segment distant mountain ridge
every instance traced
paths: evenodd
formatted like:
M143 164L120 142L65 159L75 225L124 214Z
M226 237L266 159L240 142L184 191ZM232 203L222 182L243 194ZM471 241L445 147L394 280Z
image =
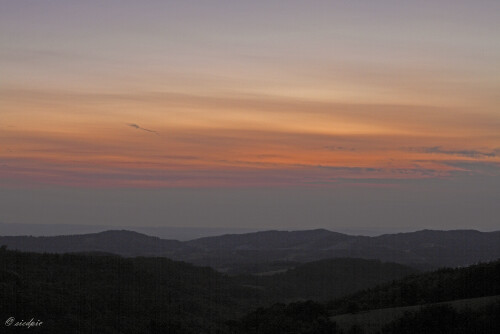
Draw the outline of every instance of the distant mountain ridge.
M184 247L182 242L175 240L167 240L149 236L135 232L123 230L119 231L108 231L96 233L75 235L43 237L21 236L0 237L0 244L5 245L10 249L46 253L66 253L89 252L102 252L111 253L128 257L133 256L165 256L177 250L182 250Z
M165 239L173 239L181 241L191 240L203 237L214 236L237 233L248 233L257 231L262 229L252 228L240 228L236 227L232 228L226 227L198 227L154 226L132 226L122 225L118 226L108 225L93 225L71 224L50 224L16 223L7 223L0 221L0 235L17 236L24 236L28 235L35 236L51 236L98 233L110 230L127 230L158 237Z
M314 229L316 230L293 231L281 231L273 230L242 234L230 234L213 237L205 237L185 242L187 244L196 247L201 247L210 250L245 249L253 250L276 249L287 249L297 247L303 248L309 243L316 242L332 237L336 236L339 240L349 238L349 235L329 231L325 229Z
M298 231L265 231L242 234L230 234L213 237L207 237L183 242L148 236L140 233L123 230L114 230L97 233L47 237L11 236L0 237L0 245L5 245L10 249L26 251L56 253L81 252L97 252L112 253L128 257L139 256L159 256L188 262L198 265L207 265L222 271L231 270L237 273L239 267L266 265L267 271L275 263L302 263L331 258L356 258L373 259L404 264L422 268L434 268L446 266L464 266L483 261L491 261L500 258L500 232L481 232L473 230L455 230L447 231L425 230L407 233L389 234L373 237L349 235L322 229Z

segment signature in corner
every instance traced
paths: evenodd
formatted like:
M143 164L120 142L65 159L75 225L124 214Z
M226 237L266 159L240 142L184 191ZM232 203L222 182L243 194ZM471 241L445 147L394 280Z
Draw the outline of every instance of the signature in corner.
M36 320L35 322L34 318L31 318L31 320L27 321L24 320L18 321L13 317L9 317L5 322L5 326L20 327L30 328L33 327L38 327L42 326L43 322L40 320Z

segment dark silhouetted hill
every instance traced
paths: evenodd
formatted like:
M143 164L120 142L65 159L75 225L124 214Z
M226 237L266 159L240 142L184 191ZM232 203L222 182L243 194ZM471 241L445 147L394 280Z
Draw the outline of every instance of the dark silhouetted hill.
M336 258L306 263L284 272L271 275L255 276L246 276L241 278L244 284L261 287L269 295L274 297L276 301L287 301L312 299L319 301L324 301L349 294L362 289L375 286L381 283L398 279L418 272L416 270L407 266L394 263L383 263L377 260L354 259L348 258Z
M424 269L437 268L447 266L453 267L470 265L482 261L491 261L500 258L500 232L481 232L472 230L438 231L427 230L409 233L389 234L376 237L354 236L337 233L326 230L314 230L310 231L272 231L204 238L186 242L188 246L198 250L182 256L186 261L221 269L242 267L257 263L272 263L276 261L303 262L309 262L323 259L347 257L352 258L377 259L383 261L401 263Z
M14 249L31 252L60 253L89 252L97 252L112 253L124 256L165 256L178 250L182 250L184 247L182 242L174 240L167 240L149 236L135 232L123 230L112 230L103 232L88 234L60 236L42 237L22 236L0 237L0 245L5 245L10 249Z
M273 230L242 234L230 234L213 237L208 237L192 240L185 244L198 248L211 251L218 250L259 250L290 249L297 248L304 249L308 247L315 248L318 243L325 239L338 241L352 238L344 234L333 232L323 229L315 229L317 230L294 231L277 231Z
M437 271L413 275L352 294L325 304L311 301L294 302L289 304L277 303L269 307L258 308L238 320L229 323L233 333L336 333L397 334L448 333L454 334L477 333L485 334L497 333L500 328L500 261L496 261L463 268L443 269Z
M268 276L264 281L254 282L255 276L237 277L227 276L207 267L200 267L159 257L144 257L126 258L102 253L68 254L27 253L0 248L0 317L5 320L14 315L20 318L36 317L45 323L43 329L34 329L39 333L73 333L108 333L226 333L229 329L227 321L234 320L257 307L268 306L276 302L324 297L342 296L360 287L371 286L415 271L400 265L381 263L377 261L350 259L338 259L302 265L286 274L277 275L275 280ZM312 273L308 279L307 272Z
M329 307L336 313L343 313L355 303L357 310L375 309L416 305L450 301L460 299L474 298L487 296L500 295L500 260L488 263L483 263L463 268L446 268L431 272L415 275L411 275L403 279L380 285L374 288L367 289L341 299L330 302Z
M94 255L26 253L1 249L0 254L0 318L4 321L10 317L28 320L33 317L44 322L42 328L29 328L36 333L188 333L224 333L225 321L239 315L251 305L255 307L254 289L244 287L210 268L202 268L164 258L124 258L116 256ZM2 323L2 332L19 332L20 328L8 327Z
M58 253L73 252L106 252L126 256L163 256L192 263L197 265L208 266L233 274L253 272L257 273L292 268L295 264L333 258L354 258L373 259L404 264L423 269L464 266L484 261L491 261L500 258L500 232L482 232L471 230L437 231L427 230L409 233L389 234L376 237L353 236L321 229L305 231L269 231L208 237L184 242L162 239L128 231L109 231L91 234L48 237L28 237L24 236L0 237L0 244L7 245L9 249L17 249L25 251Z

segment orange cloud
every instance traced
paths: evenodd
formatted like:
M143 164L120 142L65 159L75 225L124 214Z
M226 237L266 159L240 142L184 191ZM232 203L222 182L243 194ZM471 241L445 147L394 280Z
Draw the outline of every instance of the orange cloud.
M446 163L451 157L467 161L484 160L498 164L500 157L496 152L500 138L498 117L487 113L474 114L461 109L422 105L350 103L319 100L298 99L276 96L234 95L207 96L182 93L134 93L112 94L81 93L47 90L11 90L0 93L4 100L0 138L2 145L0 156L4 164L0 171L0 178L61 184L125 186L191 186L290 185L330 184L339 179L413 179L451 176L460 168Z

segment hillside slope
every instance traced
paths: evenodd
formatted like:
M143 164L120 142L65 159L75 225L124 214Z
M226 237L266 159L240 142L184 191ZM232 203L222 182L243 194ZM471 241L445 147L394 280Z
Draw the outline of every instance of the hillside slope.
M500 261L496 261L457 269L444 269L433 272L414 275L361 291L327 303L319 303L311 301L295 302L288 304L278 303L266 308L259 308L230 324L232 333L257 333L261 334L284 333L304 334L317 333L327 333L346 334L350 333L413 334L460 334L471 333L484 334L497 333L500 327Z
M157 237L153 237L135 232L123 230L111 230L103 232L87 234L43 237L21 236L8 236L0 237L0 245L6 245L8 249L12 249L30 252L49 253L95 252L105 252L125 256L164 256L171 253L185 249L184 245L181 241L161 239Z
M126 258L102 253L68 254L52 254L26 253L0 248L0 317L6 319L14 315L17 319L36 317L46 323L41 332L54 333L65 333L77 331L83 333L225 333L229 329L227 321L236 319L252 309L290 300L331 298L345 295L361 287L369 287L415 271L407 267L370 260L348 259L336 259L301 265L287 273L265 277L250 276L230 277L207 267L202 268L160 257L144 257Z
M72 252L106 252L126 256L163 256L232 273L254 273L291 268L297 264L331 258L354 258L375 259L387 262L395 262L423 269L464 266L483 261L491 261L500 258L500 232L481 232L472 230L438 231L427 230L415 232L384 235L376 237L354 236L323 230L311 230L307 231L269 231L202 238L185 242L162 239L128 231L109 231L91 234L47 237L28 237L24 236L0 237L0 245L6 245L10 249L16 249L25 251L61 253Z
M0 250L0 319L7 319L13 316L17 319L30 319L34 316L44 322L43 328L33 329L36 333L165 333L210 333L218 330L223 333L225 321L238 315L254 304L254 290L240 286L211 268L200 268L184 263L176 262L163 258L123 258L115 256L99 256L68 254L39 254ZM2 328L16 332L16 328Z
M446 268L432 272L409 276L400 280L380 285L329 303L329 309L338 314L345 313L349 310L360 310L377 309L391 307L398 307L441 302L462 299L474 298L487 296L500 295L500 261L479 264L463 268Z
M318 301L324 301L346 295L365 288L372 287L382 283L402 278L411 274L417 274L416 270L407 266L393 263L383 263L377 260L354 259L348 258L336 258L301 264L290 270L272 275L258 276L246 276L240 278L243 284L260 287L277 301L288 301L312 299Z

